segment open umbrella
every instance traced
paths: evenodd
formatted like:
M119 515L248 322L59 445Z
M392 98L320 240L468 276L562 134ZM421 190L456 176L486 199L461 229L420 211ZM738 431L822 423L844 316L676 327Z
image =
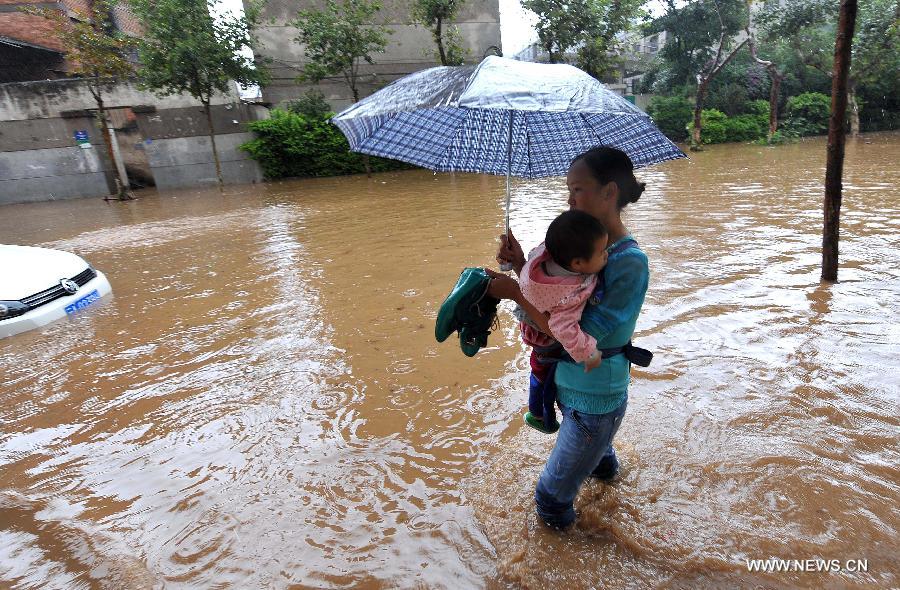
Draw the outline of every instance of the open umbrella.
M506 230L509 230L509 176L530 178L565 175L573 157L597 145L613 146L628 154L636 168L687 156L658 130L647 115L583 71L565 64L536 64L489 55L479 65L429 68L402 78L337 114L332 120L346 136L353 151L407 162L433 170L506 174Z

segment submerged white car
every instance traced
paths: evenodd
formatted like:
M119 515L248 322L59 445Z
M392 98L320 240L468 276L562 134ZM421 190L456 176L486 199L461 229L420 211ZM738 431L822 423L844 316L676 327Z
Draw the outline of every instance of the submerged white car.
M0 338L16 334L39 327L82 310L111 292L111 286L103 274L92 267L82 258L71 253L51 249L0 244Z

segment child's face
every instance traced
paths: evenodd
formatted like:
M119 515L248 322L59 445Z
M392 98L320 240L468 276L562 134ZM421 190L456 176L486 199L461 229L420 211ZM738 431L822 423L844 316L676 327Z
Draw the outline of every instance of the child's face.
M595 242L593 255L588 259L580 258L576 258L571 262L572 270L579 273L586 274L593 274L597 273L604 268L607 262L608 255L606 249L608 242L608 236L605 235L598 238Z

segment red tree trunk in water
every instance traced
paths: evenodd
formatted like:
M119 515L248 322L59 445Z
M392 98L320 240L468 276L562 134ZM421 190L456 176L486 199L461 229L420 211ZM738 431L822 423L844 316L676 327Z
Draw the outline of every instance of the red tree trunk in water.
M771 143L772 138L777 130L778 122L778 106L780 90L780 86L784 76L780 74L774 65L770 70L771 83L770 100L770 106L769 129L768 139Z
M721 71L747 42L747 39L742 41L720 62L723 46L725 39L724 24L723 31L719 41L719 48L715 57L715 61L711 62L711 69L703 72L697 76L697 95L694 110L694 124L690 149L697 152L701 148L702 108L708 88L709 84Z
M842 193L842 177L845 146L845 137L844 124L848 100L847 86L851 60L852 41L857 11L857 0L841 0L837 35L835 48L831 111L828 139L824 204L824 219L822 261L822 280L837 282L839 229L839 222Z
M708 83L708 79L698 85L697 95L695 101L693 122L692 139L690 149L696 151L701 149L702 110Z

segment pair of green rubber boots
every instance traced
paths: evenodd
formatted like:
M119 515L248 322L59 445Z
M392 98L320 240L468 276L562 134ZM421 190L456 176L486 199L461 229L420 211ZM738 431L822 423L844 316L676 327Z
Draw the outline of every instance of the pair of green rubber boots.
M487 339L496 317L499 300L488 295L487 292L491 279L482 268L464 268L458 281L439 309L435 327L435 336L438 342L442 342L455 332L459 332L460 346L466 356L472 357L483 347L487 346Z

